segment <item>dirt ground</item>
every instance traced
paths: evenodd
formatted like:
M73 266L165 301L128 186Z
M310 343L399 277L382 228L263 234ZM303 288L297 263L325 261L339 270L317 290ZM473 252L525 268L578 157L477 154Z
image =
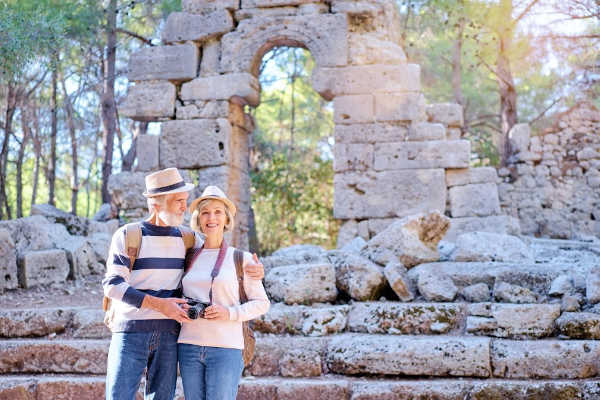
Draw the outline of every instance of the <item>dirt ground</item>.
M0 309L18 309L45 308L73 306L84 306L101 308L103 295L101 283L102 275L94 275L73 280L25 289L18 289L6 291L0 295Z

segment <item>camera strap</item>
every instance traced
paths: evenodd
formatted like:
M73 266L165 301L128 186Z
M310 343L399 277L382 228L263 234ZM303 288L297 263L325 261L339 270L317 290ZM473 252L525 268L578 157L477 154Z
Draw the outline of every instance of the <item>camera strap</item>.
M211 304L213 303L212 294L212 288L215 277L218 276L226 254L228 246L223 239L215 264L211 273L211 283L209 293L209 300ZM186 263L186 267L184 271L184 275L188 272L199 255L200 255L204 248L204 244L203 246L197 249L196 250L190 260Z

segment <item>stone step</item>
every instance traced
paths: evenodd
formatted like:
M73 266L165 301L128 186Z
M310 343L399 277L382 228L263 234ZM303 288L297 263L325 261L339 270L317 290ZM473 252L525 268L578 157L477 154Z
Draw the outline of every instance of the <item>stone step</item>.
M265 378L243 377L240 383L237 400L379 400L383 399L406 400L414 399L463 400L467 398L474 400L507 399L514 400L596 400L600 398L600 380L595 379L579 380L513 380L491 379L484 380L464 379L421 379L417 380L401 379L396 380L364 378L351 378L335 375L328 375L318 378ZM0 377L0 400L96 400L104 397L105 376L25 376L5 375ZM184 400L180 380L178 380L175 400ZM143 398L140 393L136 399Z
M524 339L549 337L558 335L562 338L583 339L600 339L600 314L585 312L560 312L560 304L463 303L377 302L354 302L348 305L337 305L323 304L308 306L273 303L269 312L254 321L255 332L269 334L287 334L307 336L325 336L344 332L367 333L382 333L400 335L424 335L444 334L470 336L486 336L515 339ZM0 311L0 337L7 338L40 337L57 334L68 338L91 339L110 338L110 333L103 322L104 313L96 308L67 307Z
M323 337L265 335L257 337L256 350L254 360L246 369L246 374L256 376L310 377L334 373L351 376L361 375L404 376L507 378L580 379L600 376L600 342L593 340L517 340L441 335L392 335L344 333ZM23 339L0 341L0 374L101 374L105 373L109 340L63 340Z

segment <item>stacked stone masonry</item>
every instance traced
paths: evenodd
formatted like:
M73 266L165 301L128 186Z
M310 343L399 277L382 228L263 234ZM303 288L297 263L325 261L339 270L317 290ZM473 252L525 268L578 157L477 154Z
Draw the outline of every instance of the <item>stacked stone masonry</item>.
M241 202L238 228L234 234L234 244L246 246L249 209L248 146L254 125L249 114L244 113L244 106L256 107L260 103L259 66L265 53L276 46L297 46L307 48L317 61L311 81L315 90L334 104L335 140L334 215L345 222L338 242L340 246L358 233L367 239L396 219L419 212L444 211L459 219L476 218L458 225L466 229L486 224L480 218L500 215L494 178L449 187L444 174L456 170L469 171L470 143L460 138L463 119L461 107L455 104L427 104L421 91L420 66L408 63L401 45L396 4L390 0L347 1L261 0L226 1L191 0L182 2L182 11L170 14L162 33L163 45L139 50L130 58L128 78L133 82L123 106L123 114L133 119L162 122L159 139L141 139L138 144L139 158L136 171L114 178L113 188L118 192L122 182L138 183L129 189L143 191L143 181L134 175L171 165L189 171L200 189L210 184L220 184ZM144 214L141 202L132 202L112 192L123 216L138 217ZM496 231L506 233L511 221L493 225ZM218 181L204 180L219 175Z
M530 128L524 124L515 125L510 133L511 147L514 153L507 168L498 171L502 181L499 185L500 205L503 212L520 220L523 234L559 238L580 238L600 236L600 111L590 103L581 103L564 113L557 116L552 127L537 135L532 135Z

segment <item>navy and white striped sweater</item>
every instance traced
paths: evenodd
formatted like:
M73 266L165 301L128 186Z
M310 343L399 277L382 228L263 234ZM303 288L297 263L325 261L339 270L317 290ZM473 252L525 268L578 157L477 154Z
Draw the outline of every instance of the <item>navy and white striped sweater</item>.
M146 294L161 298L174 297L180 297L180 283L183 273L185 257L185 247L180 230L176 227L166 227L154 225L147 222L141 222L142 238L138 256L135 261L131 273L129 271L130 260L125 247L125 227L119 228L113 236L107 262L107 270L103 283L104 292L106 296L111 298L116 312L113 332L165 331L178 329L179 325L176 321L169 319L159 312L140 307ZM196 248L202 245L202 239L196 234Z

